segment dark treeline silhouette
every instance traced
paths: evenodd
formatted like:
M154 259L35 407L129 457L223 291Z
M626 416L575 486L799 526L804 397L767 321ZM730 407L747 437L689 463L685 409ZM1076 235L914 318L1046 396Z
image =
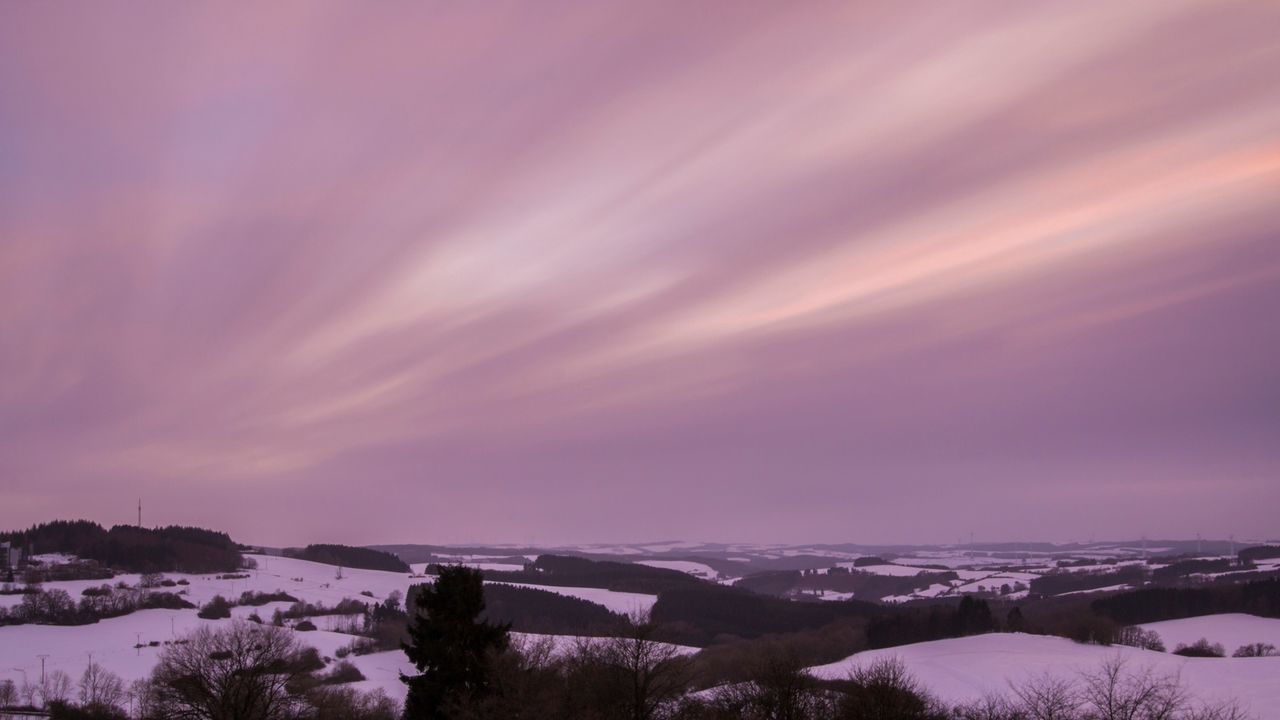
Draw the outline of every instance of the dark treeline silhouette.
M1255 546L1240 550L1238 553L1238 559L1242 564L1251 563L1265 559L1280 558L1280 546Z
M200 528L172 526L152 529L120 525L107 529L93 522L78 520L74 521L55 521L34 526L26 530L0 533L0 540L8 540L32 553L65 553L88 559L117 570L143 573L168 571L194 573L225 572L239 569L244 563L239 547L226 534Z
M1241 565L1235 565L1231 559L1224 558L1220 559L1190 559L1177 561L1165 566L1155 568L1152 572L1151 579L1158 583L1171 583L1194 574L1224 572L1234 570L1241 570L1254 569L1252 563Z
M394 555L374 549L333 544L313 544L302 548L288 548L283 550L284 556L343 567L409 573L410 569L406 563Z
M1140 585L1145 581L1147 570L1144 565L1125 565L1103 572L1089 572L1062 570L1052 572L1032 579L1029 586L1031 593L1049 596L1119 585L1133 584Z
M1246 583L1189 588L1149 588L1098 599L1092 602L1091 607L1096 613L1120 623L1131 624L1152 622L1218 613L1245 613L1269 617L1280 617L1280 578L1270 578Z
M701 580L681 571L646 566L632 563L608 561L595 561L578 557L551 555L542 555L519 571L485 571L484 576L487 580L494 581L572 587L592 587L624 592L656 594L668 588L702 584Z
M509 625L514 631L545 634L585 636L611 635L626 627L627 619L597 603L548 591L508 585L489 583L484 586L485 609L482 617L496 623Z
M916 590L930 587L934 584L946 584L959 578L957 573L949 571L939 572L924 570L913 576L899 576L833 567L822 573L814 571L774 571L753 574L735 582L734 586L751 590L758 593L779 596L803 595L807 592L826 591L841 593L851 593L860 598L878 598L900 595L907 595Z
M661 592L651 611L652 619L662 626L663 637L682 644L704 646L718 639L733 638L754 638L769 634L787 633L815 629L849 617L870 618L889 612L883 605L855 600L834 602L799 602L758 594L744 589L707 583L696 583L685 587L673 588Z
M888 615L872 619L866 629L867 641L871 648L884 648L913 643L992 632L1002 629L1001 624L994 616L988 603L984 600L964 596L956 606L934 604L928 607L903 609Z

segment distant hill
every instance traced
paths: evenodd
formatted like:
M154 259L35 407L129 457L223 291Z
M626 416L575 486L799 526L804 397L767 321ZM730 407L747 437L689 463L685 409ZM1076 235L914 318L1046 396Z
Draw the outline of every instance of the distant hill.
M597 603L544 590L500 584L489 583L484 586L486 608L482 617L495 622L511 623L512 629L518 632L583 636L610 635L627 628L627 619Z
M690 586L670 588L660 593L651 613L652 620L670 627L670 640L686 644L703 646L722 638L754 638L772 634L790 633L820 628L843 618L874 618L887 612L883 606L874 603L858 601L809 602L790 600L758 594L745 589L723 586L710 583L700 583Z
M149 528L121 525L106 529L94 522L75 520L43 523L24 530L0 533L0 541L10 541L32 554L63 553L94 561L114 569L129 572L178 572L195 573L228 572L241 568L244 562L239 547L227 534L201 528L176 526Z
M313 544L302 548L287 548L282 551L284 556L343 567L361 569L408 573L411 569L404 561L392 554L369 548L348 546L335 544Z
M578 557L543 555L521 571L484 571L485 580L493 581L569 587L592 587L624 592L655 594L667 588L704 584L702 580L680 571L623 562L595 561Z

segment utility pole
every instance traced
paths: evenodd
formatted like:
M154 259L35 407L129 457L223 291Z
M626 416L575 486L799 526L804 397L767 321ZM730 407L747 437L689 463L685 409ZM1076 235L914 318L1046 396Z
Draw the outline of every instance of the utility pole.
M50 656L46 654L40 654L38 656L41 662L41 685L44 686L46 682L45 675L45 660Z

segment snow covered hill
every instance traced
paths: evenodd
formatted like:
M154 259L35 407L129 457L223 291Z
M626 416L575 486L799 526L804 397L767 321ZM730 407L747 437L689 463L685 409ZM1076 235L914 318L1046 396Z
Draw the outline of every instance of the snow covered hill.
M1082 673L1094 671L1110 659L1121 657L1134 669L1150 668L1157 673L1177 675L1195 697L1202 700L1237 700L1259 720L1280 720L1280 658L1188 658L1118 646L1108 647L1081 644L1055 637L1000 633L929 642L859 653L838 662L812 669L815 674L825 678L843 678L853 669L886 657L898 657L929 691L951 703L979 700L983 695L1008 693L1011 683L1020 683L1045 675L1075 680Z

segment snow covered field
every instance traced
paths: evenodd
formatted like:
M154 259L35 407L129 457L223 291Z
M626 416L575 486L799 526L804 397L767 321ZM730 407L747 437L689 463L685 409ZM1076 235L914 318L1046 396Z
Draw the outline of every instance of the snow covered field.
M1189 618L1144 624L1140 627L1157 632L1168 650L1172 651L1179 644L1189 645L1202 638L1221 644L1229 655L1242 645L1257 643L1268 643L1280 649L1280 619L1258 617L1253 615L1234 613ZM1276 675L1276 682L1280 684L1280 675Z
M1237 700L1259 720L1280 720L1280 658L1190 658L1117 646L1109 647L1079 644L1063 638L1003 633L944 640L859 653L838 662L814 668L814 674L826 678L844 678L851 669L887 657L898 657L925 687L944 700L952 703L977 700L988 694L1005 694L1012 683L1020 683L1045 675L1070 679L1095 670L1111 658L1122 657L1132 669L1150 668L1160 674L1176 674L1196 698L1203 700Z
M648 612L656 602L658 596L636 593L612 591L598 588L588 588L566 587L517 583L495 583L548 591L579 598L600 604L614 612L629 615Z
M1161 673L1176 673L1198 698L1239 698L1261 720L1280 720L1280 658L1188 658L1133 649L1082 645L1058 638L1013 634L998 634L932 642L858 654L814 671L825 677L842 677L853 666L886 656L898 656L930 691L951 702L979 699L984 693L1008 691L1009 684L1047 673L1073 678L1119 655L1138 668L1150 667ZM70 627L27 625L0 627L0 679L39 678L41 654L45 656L46 671L61 670L78 679L91 658L128 681L148 676L166 641L183 635L202 625L224 625L230 620L200 620L194 610L147 610L89 625ZM335 566L276 556L253 555L258 567L237 577L167 573L168 580L185 580L190 584L158 589L185 593L184 598L198 606L219 594L234 601L245 591L284 592L306 602L333 605L346 598L378 603L394 593L406 593L410 586L430 579L402 573L344 568L340 578ZM1228 654L1243 644L1262 642L1280 646L1280 620L1233 614L1184 619L1143 625L1159 634L1169 649L1204 638L1223 645ZM352 686L364 690L380 688L396 699L405 696L398 675L411 669L399 650L349 658L368 678ZM956 569L959 580L917 591L915 597L997 588L1031 581L1036 573L977 567ZM653 607L657 596L600 589L514 584L585 599L621 613L643 612ZM337 618L317 617L318 631L297 633L298 640L331 658L354 637L331 630ZM113 580L49 582L44 589L64 589L77 601L85 588L121 582L137 585L138 575L118 575ZM706 564L679 560L642 560L643 564L698 574L716 572ZM913 576L925 569L887 563L855 569L887 575ZM243 618L256 611L264 620L289 603L270 603L261 607L234 607L233 616ZM482 567L517 569L513 564L487 562L485 557L471 556L466 562ZM0 607L20 604L22 595L0 595ZM575 638L556 637L557 647L569 647ZM824 599L846 599L850 594L829 592ZM939 558L916 558L935 563Z
M92 659L129 681L148 676L165 642L190 632L201 625L221 625L232 621L197 619L195 610L182 610L146 610L84 626L17 625L0 627L0 679L10 678L20 685L24 677L39 678L41 654L45 655L45 671L62 670L76 680ZM245 591L269 592L284 591L302 601L332 605L346 598L378 603L395 591L405 595L411 585L430 581L404 573L344 568L340 579L335 566L279 556L251 555L259 568L242 572L248 577L220 579L215 575L164 574L169 580L187 580L190 585L158 588L169 592L187 591L183 598L198 606L219 594L234 601ZM354 686L365 689L382 686L392 697L403 697L403 686L398 680L398 673L408 668L400 651L349 657L369 679ZM573 588L524 585L599 603L616 612L648 611L656 600L655 596L590 588ZM325 630L338 618L320 617L312 619L320 630L296 633L300 642L316 648L323 656L334 657L339 648L350 644L354 636ZM113 580L48 582L42 588L66 590L77 602L85 588L121 582L137 585L139 575L117 575ZM290 605L286 602L254 607L235 607L233 617L243 618L254 612L268 620L275 609ZM21 603L22 595L0 595L0 605L13 606ZM133 647L154 641L162 644L158 647Z
M651 567L675 570L708 580L715 580L719 578L719 573L706 564L692 561L672 560L642 560L635 563Z

